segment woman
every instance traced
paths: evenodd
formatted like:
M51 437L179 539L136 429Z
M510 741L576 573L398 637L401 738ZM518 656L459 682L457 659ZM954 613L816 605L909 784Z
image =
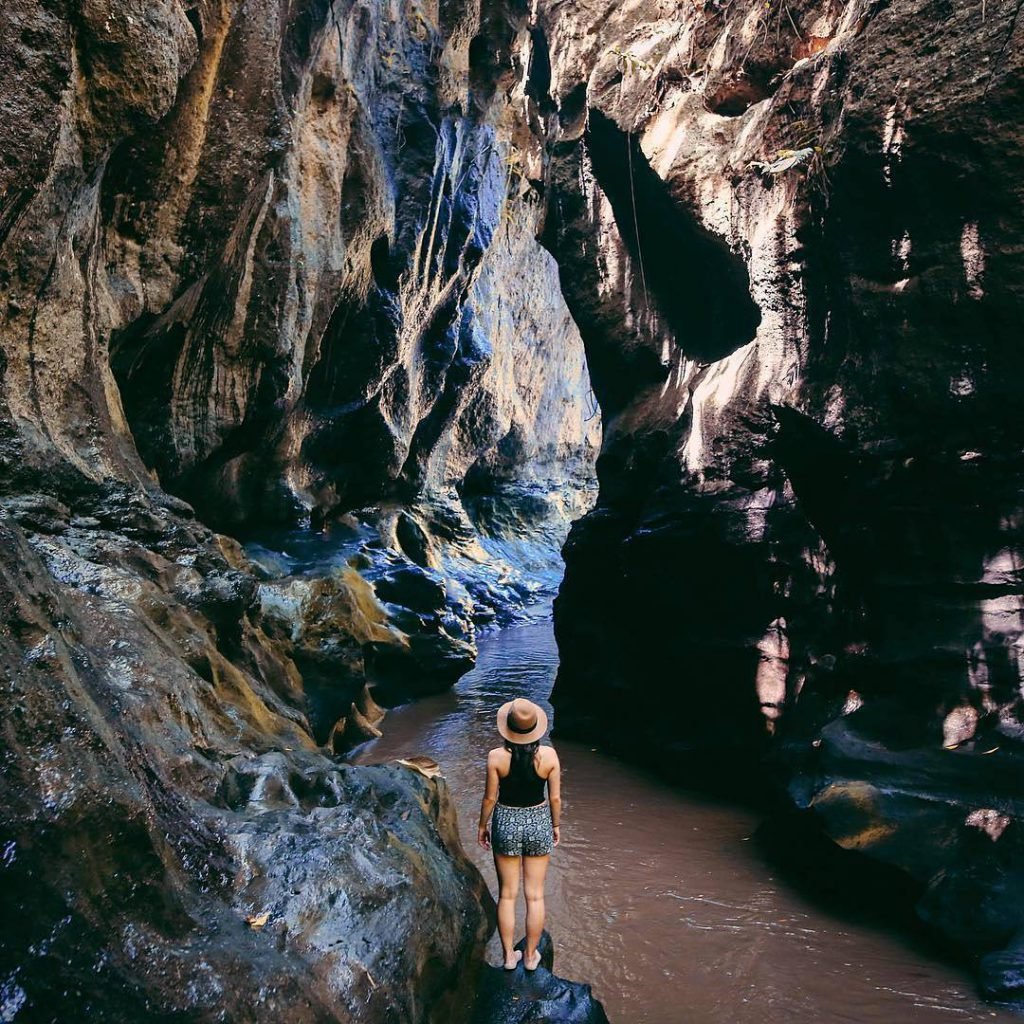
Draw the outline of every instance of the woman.
M505 744L488 752L486 787L481 806L478 841L484 849L492 849L499 883L498 928L503 949L505 969L513 970L522 959L526 969L533 972L541 962L538 946L544 925L544 885L551 849L560 842L560 762L553 747L539 745L548 725L545 711L531 701L520 698L504 704L497 714L497 728ZM513 948L516 899L520 884L521 866L527 907L525 955ZM546 786L549 802L543 801ZM493 810L493 824L487 827Z

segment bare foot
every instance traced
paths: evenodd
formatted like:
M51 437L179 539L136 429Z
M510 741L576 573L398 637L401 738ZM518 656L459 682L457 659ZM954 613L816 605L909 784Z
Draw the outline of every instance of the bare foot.
M527 971L534 971L539 967L541 960L541 955L539 950L535 950L532 955L528 953L524 961L524 966Z
M522 951L518 950L514 950L511 955L511 957L506 957L504 963L504 968L507 970L513 970L517 967L523 956Z

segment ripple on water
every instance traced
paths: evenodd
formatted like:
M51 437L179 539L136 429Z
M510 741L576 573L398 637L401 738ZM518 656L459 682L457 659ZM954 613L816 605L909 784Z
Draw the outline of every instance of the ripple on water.
M758 822L749 812L672 789L579 743L557 742L563 764L564 806L563 841L552 860L548 889L548 924L555 941L558 974L591 983L615 1024L898 1024L930 1024L941 1021L1020 1023L1020 1018L987 1006L974 995L968 977L931 960L897 935L833 917L776 881L749 839ZM487 751L497 740L492 721L499 705L515 696L526 695L553 713L548 699L557 667L557 651L549 621L502 630L482 639L478 664L452 691L388 713L383 737L361 749L357 760L370 762L423 753L440 762L458 807L463 843L495 890L493 866L474 840ZM495 938L490 952L497 961Z

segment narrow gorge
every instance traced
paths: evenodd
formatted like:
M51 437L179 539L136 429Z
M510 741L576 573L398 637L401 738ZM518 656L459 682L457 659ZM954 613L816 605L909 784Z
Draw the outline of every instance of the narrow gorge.
M462 846L449 783L397 763L362 765L351 753L388 730L388 709L448 690L474 666L481 636L534 617L554 595L556 737L583 740L685 786L766 800L785 844L817 839L893 871L922 921L973 970L987 999L1024 1002L1024 700L1021 670L1024 428L1014 399L1023 369L1024 23L1017 0L623 0L6 0L0 11L0 479L3 698L0 731L0 1021L458 1021L479 983L494 910L485 882Z

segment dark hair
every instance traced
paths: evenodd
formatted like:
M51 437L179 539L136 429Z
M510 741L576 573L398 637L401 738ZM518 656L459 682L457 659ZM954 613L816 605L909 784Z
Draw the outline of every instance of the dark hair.
M521 744L505 741L505 748L510 751L511 759L509 774L510 778L528 774L535 771L534 766L534 760L540 744L539 740L529 743Z

